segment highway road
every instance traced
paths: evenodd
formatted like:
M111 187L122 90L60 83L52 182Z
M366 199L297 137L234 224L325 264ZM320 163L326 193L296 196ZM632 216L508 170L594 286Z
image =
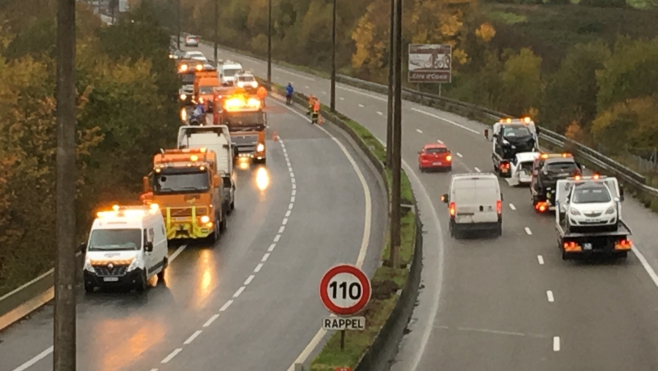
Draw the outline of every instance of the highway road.
M216 370L219 364L223 370L286 370L315 335L326 312L319 301L317 289L322 273L335 264L363 260L367 271L372 273L378 264L386 215L384 194L371 166L336 133L325 132L314 127L301 117L269 99L269 119L268 140L277 132L280 141L268 141L268 162L266 166L238 168L236 209L229 219L229 229L214 248L207 244L184 245L170 250L172 260L164 284L153 287L144 294L106 293L86 295L80 290L78 309L78 366L80 370L108 371L131 370ZM52 371L52 306L47 307L0 333L0 371Z
M475 370L501 371L518 370L658 370L658 290L658 277L654 270L658 265L658 251L651 231L658 225L658 217L630 198L623 203L624 218L633 231L634 251L626 261L563 262L556 243L553 216L537 215L532 208L528 189L514 188L501 181L505 202L503 236L498 239L453 240L446 234L448 217L445 205L440 202L440 195L447 192L450 175L445 173L420 173L417 169L417 152L425 143L443 141L455 154L454 172L491 172L491 145L483 136L484 125L455 115L409 102L403 102L403 160L418 199L425 232L423 287L407 336L403 340L393 371ZM386 96L345 85L337 84L337 109L365 126L381 140L385 140ZM329 104L330 82L322 78L275 65L272 80L283 85L291 81L298 92L317 95L324 104ZM235 59L259 76L266 76L266 62L223 50L220 57Z

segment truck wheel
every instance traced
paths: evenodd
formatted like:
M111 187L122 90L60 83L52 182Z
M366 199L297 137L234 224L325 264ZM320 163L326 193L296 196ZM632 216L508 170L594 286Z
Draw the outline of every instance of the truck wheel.
M220 225L220 231L221 233L225 233L227 229L227 214L225 209L223 209L222 212L222 219Z
M499 222L496 230L496 237L501 237L502 235L502 222Z
M217 213L216 212L215 217L214 230L212 240L213 244L212 247L214 247L216 242L219 240L221 232L220 225L221 224L217 222L219 219L219 214Z
M146 290L148 283L148 279L145 271L143 271L139 278L137 283L136 284L136 291L140 292L144 292Z

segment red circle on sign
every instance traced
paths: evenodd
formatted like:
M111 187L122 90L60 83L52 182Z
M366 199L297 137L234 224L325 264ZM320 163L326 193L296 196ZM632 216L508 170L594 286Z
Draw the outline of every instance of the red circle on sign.
M334 267L327 271L321 280L319 290L321 301L328 310L337 315L351 315L356 313L363 309L369 302L371 294L371 290L370 281L363 271L356 267L348 264L342 264ZM353 306L346 308L340 307L334 304L329 296L328 288L329 283L337 274L350 274L357 278L362 287L362 294L360 299Z

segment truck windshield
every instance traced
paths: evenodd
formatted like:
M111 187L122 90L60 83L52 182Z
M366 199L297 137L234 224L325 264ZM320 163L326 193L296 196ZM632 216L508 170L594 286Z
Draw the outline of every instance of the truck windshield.
M611 198L609 193L606 188L600 187L591 187L585 188L575 189L573 197L571 202L579 204L602 203L610 202Z
M154 194L171 194L178 193L201 192L206 192L209 188L209 174L206 172L193 172L189 173L160 173L155 175L153 190Z
M185 73L187 74L183 74L179 75L181 76L182 83L185 85L193 84L195 80L195 74L193 73Z
M202 86L200 87L199 88L199 94L200 94L204 95L213 94L213 86Z
M141 249L142 235L141 229L103 229L92 231L88 250L91 251L128 250L137 250Z
M223 71L223 75L226 77L232 77L236 74L242 70L240 69L224 69Z
M230 130L238 130L243 128L252 126L265 125L263 114L262 112L232 112L226 114L224 119L224 123L228 126Z

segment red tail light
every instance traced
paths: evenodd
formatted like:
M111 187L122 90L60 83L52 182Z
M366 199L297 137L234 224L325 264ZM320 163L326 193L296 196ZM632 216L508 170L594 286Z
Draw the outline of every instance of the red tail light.
M449 205L449 212L451 217L454 217L456 213L456 207L455 202L451 202Z
M501 169L505 169L509 168L510 164L509 166L509 163L502 163L500 166Z
M502 212L502 201L498 200L497 202L496 200L496 209L498 214L501 214Z

